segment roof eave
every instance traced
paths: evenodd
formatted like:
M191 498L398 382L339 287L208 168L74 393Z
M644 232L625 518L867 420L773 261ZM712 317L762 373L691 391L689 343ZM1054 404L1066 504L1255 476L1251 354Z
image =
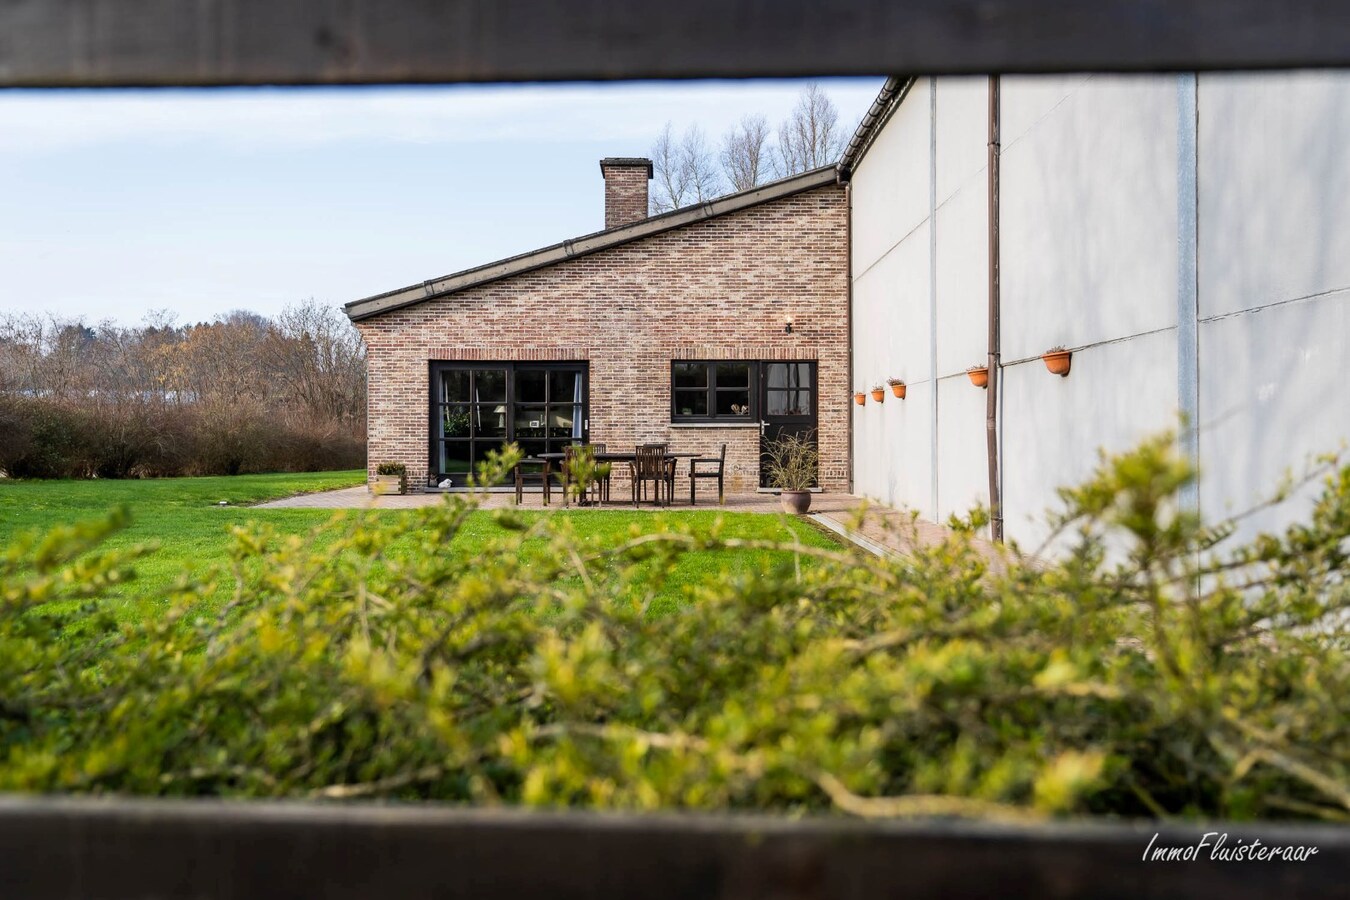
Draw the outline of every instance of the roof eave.
M848 181L884 126L907 95L916 80L914 76L891 76L883 85L877 97L863 118L846 148L838 164L841 180Z
M567 241L425 282L348 303L344 308L349 318L355 322L419 303L586 255L699 222L838 182L837 166L830 165L751 189Z

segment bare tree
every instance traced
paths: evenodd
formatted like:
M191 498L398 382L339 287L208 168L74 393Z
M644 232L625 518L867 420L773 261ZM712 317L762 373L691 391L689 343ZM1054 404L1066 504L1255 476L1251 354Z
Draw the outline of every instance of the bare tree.
M365 424L365 355L359 334L337 309L311 300L290 306L273 320L238 309L207 323L179 326L168 313L151 313L141 326L125 327L110 321L91 326L82 321L32 314L0 317L0 470L40 477L128 476L352 467L362 462Z
M365 352L360 336L349 320L334 306L319 303L312 298L302 303L290 305L276 318L268 349L271 367L286 396L312 416L345 424L362 421L365 411Z
M778 147L784 175L796 174L834 163L842 153L845 137L838 127L838 110L817 83L812 82L804 88L790 117L780 125Z
M682 171L679 160L679 149L673 134L673 125L669 120L651 149L651 157L653 162L654 188L650 195L649 207L652 214L668 211L679 206L685 195L685 188L682 178Z
M651 155L653 162L655 186L649 205L653 214L665 212L715 197L720 193L722 185L712 152L701 129L692 125L676 143L672 124L668 122L652 148Z
M720 156L723 173L733 191L749 190L773 176L773 164L769 154L768 140L770 131L766 117L762 115L747 115L725 135Z

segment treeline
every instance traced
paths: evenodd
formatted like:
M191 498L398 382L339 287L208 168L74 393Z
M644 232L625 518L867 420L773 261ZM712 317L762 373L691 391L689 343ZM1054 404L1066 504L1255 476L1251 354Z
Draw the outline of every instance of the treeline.
M358 334L338 310L310 301L290 307L272 319L239 310L213 322L179 326L162 314L135 328L30 315L0 317L0 471L11 477L52 478L116 478L358 468L365 464L365 356Z

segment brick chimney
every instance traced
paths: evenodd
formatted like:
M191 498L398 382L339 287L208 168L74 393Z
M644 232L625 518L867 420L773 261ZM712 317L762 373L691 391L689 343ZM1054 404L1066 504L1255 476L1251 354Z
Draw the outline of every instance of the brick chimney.
M599 163L605 182L605 230L645 219L648 215L648 182L653 176L653 166L651 160L644 158L603 158Z

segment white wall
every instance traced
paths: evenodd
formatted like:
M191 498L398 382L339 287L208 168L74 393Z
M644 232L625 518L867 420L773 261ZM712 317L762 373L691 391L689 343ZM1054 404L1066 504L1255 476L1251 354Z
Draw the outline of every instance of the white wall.
M1005 535L1028 545L1041 542L1046 511L1056 503L1055 487L1084 480L1098 463L1098 448L1121 449L1177 422L1177 79L1171 76L1125 77L1005 78L1005 110L1011 120L1001 159L1001 307L1004 392L1001 422ZM1039 356L1055 345L1074 350L1070 377L1050 376Z
M930 370L930 104L929 83L923 80L915 86L875 142L871 153L886 163L858 171L853 182L853 288L852 335L854 350L854 390L866 390L890 377L903 378L909 385L905 401L887 395L887 403L854 408L854 490L892 506L909 506L930 517ZM829 402L852 402L847 398L830 398Z
M1350 435L1350 403L1344 391L1350 380L1350 72L1296 72L1253 75L1201 75L1198 88L1200 424L1201 510L1211 518L1249 508L1270 493L1286 470L1302 473L1311 457L1337 449ZM1308 490L1295 502L1256 515L1241 524L1240 537L1284 525L1307 510Z
M987 354L988 264L988 188L987 179L988 82L986 78L939 78L937 87L936 248L937 311L936 332L939 382L937 520L965 514L975 505L988 505L986 393L971 384L965 373L968 367L986 364Z
M1211 518L1245 507L1270 490L1285 469L1350 437L1350 403L1340 396L1350 370L1350 72L1252 75L1009 77L1002 80L1001 245L1003 392L1000 426L1006 535L1027 545L1039 542L1056 486L1081 480L1097 465L1097 449L1122 450L1152 433L1176 426L1188 365L1198 377L1202 511ZM854 371L859 390L894 374L910 382L908 399L854 409L855 491L938 520L987 499L984 392L970 386L963 370L985 360L987 319L987 80L944 78L918 82L855 171L853 181ZM1055 344L1075 350L1069 378L1049 376L1038 356ZM1252 520L1245 528L1273 527L1307 510L1296 503ZM1198 332L1198 363L1178 336L1178 310ZM1198 153L1190 157L1182 133L1197 134ZM1198 239L1196 262L1177 248ZM936 428L933 421L931 369L937 376ZM1185 115L1190 95L1196 97L1196 121ZM930 288L936 295L937 315L929 315Z

